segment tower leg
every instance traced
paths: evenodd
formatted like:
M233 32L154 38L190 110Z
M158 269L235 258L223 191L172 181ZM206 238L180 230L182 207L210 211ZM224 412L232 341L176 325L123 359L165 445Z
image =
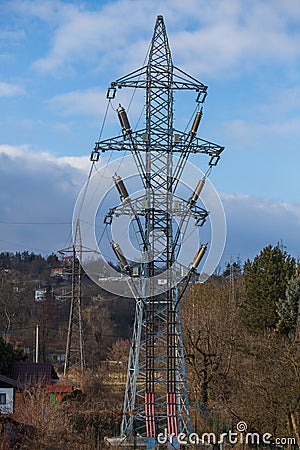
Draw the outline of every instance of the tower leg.
M140 351L141 335L143 320L144 307L141 300L136 300L136 307L134 328L128 363L128 369L126 387L124 402L122 423L121 424L121 436L129 437L134 439L135 431L135 424L134 422L138 415L138 411L136 409L137 379L141 368L139 366L139 355Z

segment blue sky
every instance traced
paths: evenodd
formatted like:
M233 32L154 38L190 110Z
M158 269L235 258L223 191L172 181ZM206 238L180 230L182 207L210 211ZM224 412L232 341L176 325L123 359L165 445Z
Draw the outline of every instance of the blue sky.
M253 258L264 246L282 241L288 252L297 257L300 253L299 236L300 220L299 179L300 157L300 5L299 0L180 0L36 1L2 1L0 7L0 102L1 108L0 131L0 251L32 250L50 253L64 246L68 242L74 202L89 171L89 155L98 137L106 106L106 90L111 81L143 65L157 15L162 13L166 23L174 64L209 86L199 136L225 146L222 158L211 178L223 201L228 225L228 235L224 259L239 255L242 259ZM175 111L177 128L184 128L188 116L194 109L193 99ZM117 118L110 113L104 133L108 136L119 134ZM132 119L136 119L138 112L133 110Z

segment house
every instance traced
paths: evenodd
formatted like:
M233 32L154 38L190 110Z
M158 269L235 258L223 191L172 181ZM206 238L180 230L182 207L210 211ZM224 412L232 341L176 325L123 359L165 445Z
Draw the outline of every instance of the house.
M37 385L45 387L57 382L59 378L52 365L47 363L14 362L8 368L6 375L0 375L0 414L13 414L16 406L16 402L21 391L25 388L29 388Z
M0 375L0 413L3 414L12 414L14 411L14 406L15 390L20 390L20 386L18 382L15 380L6 376L2 375Z
M7 373L8 377L18 382L20 386L24 387L28 387L36 385L46 386L50 384L55 383L59 378L52 364L48 363L42 363L20 362L13 362L9 367Z
M65 395L73 391L73 385L68 383L58 383L58 377L53 366L47 363L39 363L15 362L10 365L6 375L0 375L0 449L22 448L23 439L27 442L34 442L37 435L37 429L31 425L23 424L10 415L16 411L23 412L20 408L24 408L22 401L22 390L35 392L35 388L43 387L45 392L49 395L51 404L54 405L60 403ZM44 411L46 415L49 408L46 404Z
M69 383L61 383L59 382L54 384L46 386L46 392L50 394L50 401L52 405L58 404L62 402L64 397L72 392L74 388L73 384Z
M61 268L55 268L51 269L50 276L55 278L59 278L63 280L68 281L70 278L70 269L63 267L59 267Z

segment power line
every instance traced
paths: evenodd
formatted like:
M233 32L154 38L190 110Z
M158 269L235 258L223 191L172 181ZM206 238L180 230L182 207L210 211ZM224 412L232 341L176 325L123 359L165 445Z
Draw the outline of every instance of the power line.
M34 221L28 222L10 221L0 221L0 224L9 225L70 225L73 223L69 221L67 222L40 222Z

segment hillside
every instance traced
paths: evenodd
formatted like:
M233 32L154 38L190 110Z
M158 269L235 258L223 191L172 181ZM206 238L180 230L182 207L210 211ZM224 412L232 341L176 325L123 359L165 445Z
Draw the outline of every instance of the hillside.
M211 277L207 282L193 286L182 308L182 319L191 419L197 433L212 432L219 434L234 427L241 421L260 436L269 433L273 444L299 443L300 397L300 319L300 278L294 259L280 248L268 246L242 268L238 263L229 264L223 274ZM46 423L41 424L38 419L40 413L35 403L30 406L26 397L21 415L15 417L22 422L33 427L42 435L39 427L43 426L43 442L55 442L68 448L82 448L82 442L88 442L86 449L102 448L103 436L117 436L122 415L122 403L127 371L127 362L134 315L134 302L127 299L117 298L95 286L86 276L82 278L83 302L84 342L87 368L83 377L73 375L73 380L77 381L81 394L66 400L67 407L63 405L48 416ZM32 361L34 355L35 325L40 324L40 360L53 363L61 373L68 325L70 281L68 274L70 267L52 254L47 258L25 252L21 254L0 254L1 281L0 296L0 332L7 342L11 342L21 356ZM65 269L62 276L56 269ZM37 300L36 291L42 296ZM60 430L59 437L53 430ZM44 393L40 392L35 394L42 397ZM292 440L283 442L284 437Z

